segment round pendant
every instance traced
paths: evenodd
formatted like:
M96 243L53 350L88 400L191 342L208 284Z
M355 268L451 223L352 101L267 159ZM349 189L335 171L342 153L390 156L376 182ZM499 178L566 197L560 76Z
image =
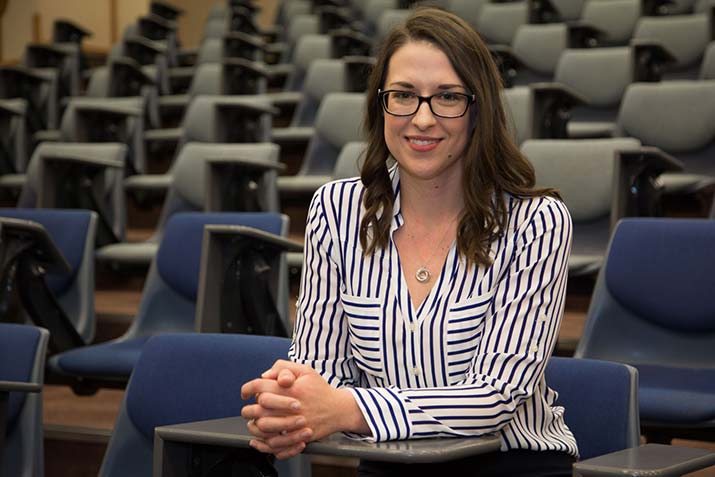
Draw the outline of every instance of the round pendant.
M425 283L429 281L431 277L430 271L425 267L424 266L419 268L416 272L416 277L417 281L421 283Z

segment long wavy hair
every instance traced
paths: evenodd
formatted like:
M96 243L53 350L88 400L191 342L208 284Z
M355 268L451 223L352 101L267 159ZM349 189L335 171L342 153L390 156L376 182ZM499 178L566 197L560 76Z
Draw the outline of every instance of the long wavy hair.
M361 222L359 238L366 255L387 247L395 197L388 171L387 161L390 153L384 138L384 114L378 98L378 89L383 89L390 59L398 49L409 42L420 41L428 42L440 49L449 59L452 66L468 90L476 95L476 102L469 109L474 126L464 152L463 191L465 207L457 229L457 250L468 264L488 265L492 262L489 254L491 243L503 232L508 220L507 202L504 193L523 198L545 195L558 196L554 189L534 189L535 174L532 166L521 153L508 131L506 115L500 97L500 92L503 88L500 75L488 49L476 31L458 16L435 7L420 7L386 37L378 54L376 64L369 79L363 128L367 134L367 146L365 160L361 170L361 179L365 187L364 200L365 213Z

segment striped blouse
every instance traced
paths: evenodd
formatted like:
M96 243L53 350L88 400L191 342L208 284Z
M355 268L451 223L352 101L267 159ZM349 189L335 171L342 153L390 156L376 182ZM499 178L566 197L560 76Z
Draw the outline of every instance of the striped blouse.
M445 436L476 436L497 432L501 439L501 449L559 450L578 456L577 443L563 420L564 409L554 405L558 394L545 383L544 368L555 345L563 313L571 235L571 220L565 205L550 197L523 199L508 197L509 215L507 230L491 247L492 266L465 266L453 245L429 295L417 309L413 307L392 237L387 248L364 257L359 241L359 225L364 210L362 206L363 184L356 178L328 183L315 193L309 209L301 290L290 359L314 367L333 387L349 387L370 428L372 441ZM390 237L402 224L398 167L391 170L395 199Z

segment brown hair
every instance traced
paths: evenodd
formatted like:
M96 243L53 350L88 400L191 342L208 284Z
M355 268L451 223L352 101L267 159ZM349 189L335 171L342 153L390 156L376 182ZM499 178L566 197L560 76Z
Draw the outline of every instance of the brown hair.
M411 41L426 41L440 49L447 57L468 91L476 95L476 101L469 111L476 123L465 149L463 180L465 208L457 230L457 250L469 264L490 265L490 244L503 232L508 220L505 192L518 197L532 197L544 195L558 195L551 189L534 189L535 178L534 169L521 153L508 132L506 116L500 98L502 87L501 78L489 51L477 33L462 18L434 7L420 7L387 36L377 56L376 64L369 79L364 122L368 142L365 161L361 169L361 179L366 189L364 196L365 213L360 226L360 242L367 255L379 248L386 248L393 214L394 193L388 171L387 160L389 153L384 137L384 117L377 93L384 85L390 59L399 48Z

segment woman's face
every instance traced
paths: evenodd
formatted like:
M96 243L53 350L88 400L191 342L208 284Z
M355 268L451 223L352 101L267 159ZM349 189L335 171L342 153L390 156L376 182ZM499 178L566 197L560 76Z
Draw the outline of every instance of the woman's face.
M462 172L462 161L470 133L469 111L461 117L445 118L435 116L426 102L422 102L414 115L399 117L384 112L384 137L389 150L400 166L400 175L405 174L423 180L460 179ZM465 87L445 54L433 44L423 41L408 42L394 52L388 63L388 70L383 90L397 90L414 93L420 96L429 96L437 93L448 92L472 94Z

